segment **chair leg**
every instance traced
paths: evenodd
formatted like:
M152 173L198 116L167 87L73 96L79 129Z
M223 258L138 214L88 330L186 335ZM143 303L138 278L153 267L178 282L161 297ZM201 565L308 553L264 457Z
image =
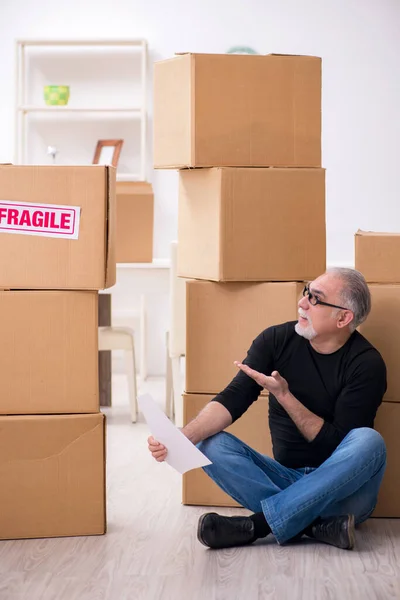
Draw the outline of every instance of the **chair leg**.
M183 390L183 385L181 373L181 368L180 357L176 356L171 359L172 372L173 400L174 407L175 421L175 425L178 427L184 427L183 418L183 400L182 396Z
M146 380L148 376L147 369L147 328L146 326L147 322L146 310L145 297L142 293L140 300L140 366L140 374L142 381Z
M136 422L137 420L138 405L137 404L137 392L136 373L135 356L134 349L130 350L125 350L125 359L126 369L128 380L129 397L131 414L131 418L132 422Z
M168 417L172 420L174 411L173 402L173 393L172 376L172 372L171 359L169 353L169 333L167 330L166 335L166 392L165 390L166 396L165 412Z

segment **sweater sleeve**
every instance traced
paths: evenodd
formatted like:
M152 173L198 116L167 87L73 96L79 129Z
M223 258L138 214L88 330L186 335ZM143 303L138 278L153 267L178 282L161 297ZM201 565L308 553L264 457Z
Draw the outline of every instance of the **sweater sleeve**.
M222 391L211 401L217 401L227 408L232 417L232 422L235 422L239 417L243 415L250 406L258 397L263 388L256 383L251 377L239 370L236 375L223 391ZM246 357L242 362L254 369L269 376L273 370L274 327L265 330L254 339Z
M334 416L332 422L325 421L320 431L310 444L321 454L325 461L352 429L364 427L373 428L375 416L386 391L386 366L378 351L371 351L368 357L365 355L360 357L354 366L336 402Z

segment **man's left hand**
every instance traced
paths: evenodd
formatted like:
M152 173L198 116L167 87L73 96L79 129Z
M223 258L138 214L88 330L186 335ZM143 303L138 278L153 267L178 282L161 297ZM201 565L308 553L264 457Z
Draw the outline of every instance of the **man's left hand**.
M282 377L280 375L278 371L273 371L269 377L253 369L248 366L237 361L233 363L247 375L253 379L257 383L276 397L279 402L280 397L285 396L289 391L289 387L287 381Z

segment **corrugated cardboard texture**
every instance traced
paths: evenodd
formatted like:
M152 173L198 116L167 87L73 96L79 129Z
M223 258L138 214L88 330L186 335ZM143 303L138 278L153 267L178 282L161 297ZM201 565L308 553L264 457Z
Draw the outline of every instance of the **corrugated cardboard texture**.
M243 360L254 338L269 326L297 319L297 305L304 284L290 283L217 283L202 281L188 281L186 285L186 372L185 391L189 393L206 393L216 394L226 387L237 372L237 367L232 363L236 360Z
M30 203L79 206L81 210L79 239L73 240L27 235L0 233L0 288L38 289L91 289L96 290L112 286L115 282L114 230L115 226L115 169L111 167L97 166L78 167L40 166L0 166L0 199Z
M174 58L154 64L154 124L153 131L154 161L156 166L161 166L169 158L169 164L183 165L185 160L191 164L194 159L194 145L192 107L194 74L193 63L194 59L188 55L184 57Z
M222 180L222 171L218 169L195 169L179 171L178 239L177 268L178 276L184 277L183 273L191 273L190 277L219 281L221 274L222 264L223 242L221 234L221 216L222 204L221 200Z
M259 56L224 54L187 54L154 64L154 167L160 168L204 167L217 166L298 166L321 167L321 60L315 57L293 56Z
M257 451L272 457L272 442L270 436L268 420L268 397L260 396L258 400L254 402L245 414L226 430L237 437ZM183 504L218 506L239 506L239 504L222 491L202 469L196 469L183 474L183 494L182 498ZM183 394L184 420L185 425L195 417L213 397L212 395L193 395Z
M116 282L116 239L117 221L116 198L116 168L108 167L106 172L107 186L107 201L106 244L106 254L105 258L106 264L106 276L104 288L106 289L112 287Z
M141 182L117 182L117 229L116 252L116 259L118 263L144 262L145 263L152 262L153 258L153 238L154 216L154 197L151 183Z
M395 518L400 517L399 487L400 475L400 441L399 437L400 425L400 403L393 403L383 402L378 411L375 423L375 429L381 434L385 441L387 450L387 465L378 498L378 502L375 510L372 516L376 517Z
M216 168L208 169L180 170L179 175L178 250L178 274L182 277L217 281L294 281L313 280L326 270L325 185L325 171L321 169L282 169Z
M400 233L379 233L358 231L355 237L355 268L361 272L368 282L379 283L400 283Z
M104 534L106 527L105 484L105 435L104 416L100 414L84 415L0 417L0 539L9 539Z
M369 284L372 301L372 307L371 312L365 323L359 327L360 332L374 345L381 354L385 362L387 369L388 388L385 397L385 401L400 402L400 371L399 367L400 347L400 285L382 284Z
M0 369L0 414L82 413L99 411L98 374L98 296L96 292L86 291L0 291L0 326L1 334Z

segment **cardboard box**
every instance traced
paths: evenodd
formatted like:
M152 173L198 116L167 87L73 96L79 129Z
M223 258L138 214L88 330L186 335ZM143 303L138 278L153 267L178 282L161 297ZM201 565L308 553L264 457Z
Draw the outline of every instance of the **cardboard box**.
M400 283L400 233L389 233L367 232L359 230L355 236L355 268L363 274L367 282L378 283Z
M270 326L297 319L298 303L304 284L296 283L218 283L203 281L187 281L186 286L186 362L185 391L189 393L203 393L216 394L226 387L237 372L237 367L233 364L235 360L243 360L254 339L265 329Z
M268 415L268 396L260 396L258 400L252 404L246 413L226 430L239 438L258 452L272 457L272 443L269 430ZM196 469L183 474L182 504L216 506L238 506L240 505L219 488L209 476L201 469ZM183 394L184 408L184 421L185 425L195 417L214 396L210 395L193 395Z
M96 291L0 291L0 326L1 336L0 379L0 414L76 413L95 412L99 411L98 370L98 300Z
M371 293L372 305L371 312L365 323L359 327L359 331L367 338L370 343L374 345L381 354L385 362L387 369L387 376L388 386L384 401L400 402L400 371L399 367L400 347L400 285L388 284L369 284L369 288Z
M116 263L131 263L152 262L153 258L153 238L154 216L154 196L151 184L146 182L117 182L116 190L117 206Z
M14 416L0 417L0 539L13 539L104 534L106 529L105 474L105 427L104 416L100 413L92 415L35 416Z
M0 288L23 289L90 289L97 290L110 287L115 284L116 271L114 242L115 238L115 171L114 167L98 166L0 166Z
M325 173L323 169L216 168L206 169L183 170L179 172L178 251L178 274L183 277L219 281L298 281L311 280L322 274L326 268L325 189Z
M400 421L400 403L393 403L383 402L378 411L375 422L375 429L381 434L385 441L387 450L387 465L378 498L378 502L372 517L396 518L400 517L399 489L398 484L400 478L400 443L399 439Z
M155 63L154 72L154 168L212 167L217 166L288 166L321 167L321 59L307 56L208 54L192 54L188 53Z

